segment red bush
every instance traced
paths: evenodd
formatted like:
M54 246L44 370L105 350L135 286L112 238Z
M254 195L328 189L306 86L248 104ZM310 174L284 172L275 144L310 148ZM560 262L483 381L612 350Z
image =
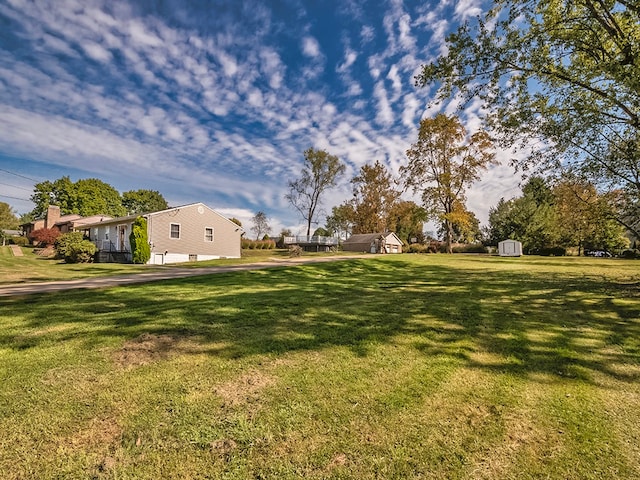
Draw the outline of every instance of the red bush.
M30 233L29 237L32 241L36 241L39 245L44 246L48 246L53 245L61 233L55 226L51 228L44 228L35 230Z

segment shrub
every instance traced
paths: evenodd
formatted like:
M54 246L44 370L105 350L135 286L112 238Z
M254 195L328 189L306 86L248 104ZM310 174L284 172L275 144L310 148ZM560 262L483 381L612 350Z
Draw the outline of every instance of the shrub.
M292 257L299 257L302 255L303 249L298 245L292 245L288 247L289 256Z
M633 259L640 258L640 251L636 249L626 249L621 252L620 256L623 258L628 259Z
M137 217L132 226L132 230L129 239L132 252L132 263L146 264L151 257L150 247L148 239L147 228L147 220L143 217Z
M63 234L58 237L55 242L54 245L56 252L56 256L66 260L66 257L70 256L73 246L78 245L84 240L84 235L80 232L68 232L70 233Z
M487 249L484 245L480 244L470 244L466 245L457 245L452 248L453 253L487 253Z
M44 228L35 230L30 233L29 238L34 241L40 246L49 246L54 245L55 241L60 235L60 231L55 227L50 228Z
M544 247L533 251L529 252L534 255L549 256L566 256L566 249L562 247Z
M81 232L71 232L59 236L55 243L56 257L64 259L66 263L89 263L93 261L93 257L96 251L96 246L91 242L85 239Z
M407 253L427 253L429 248L425 245L416 243L417 244L412 244L408 246L407 251Z
M9 238L10 242L11 243L20 246L26 246L29 242L28 238L23 236L13 236Z

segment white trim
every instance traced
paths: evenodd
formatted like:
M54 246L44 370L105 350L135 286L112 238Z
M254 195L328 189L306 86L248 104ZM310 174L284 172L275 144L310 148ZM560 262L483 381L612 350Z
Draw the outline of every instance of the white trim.
M170 223L169 226L170 227L169 232L169 238L172 240L180 240L181 236L181 224L179 223ZM178 226L178 237L174 237L173 235L172 226L174 226L174 225Z

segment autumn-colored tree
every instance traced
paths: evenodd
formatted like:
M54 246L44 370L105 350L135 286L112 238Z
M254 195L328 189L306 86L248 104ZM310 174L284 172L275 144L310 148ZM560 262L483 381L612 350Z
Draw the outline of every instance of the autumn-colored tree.
M497 0L475 21L465 22L449 37L443 54L432 63L424 66L416 81L421 86L439 85L440 100L454 98L463 106L469 101L486 103L483 113L497 140L507 147L524 145L530 166L576 171L588 178L601 191L616 191L622 207L617 213L617 220L640 237L640 222L637 215L640 207L640 8L637 0ZM534 141L537 148L527 148Z
M321 206L322 194L327 190L335 186L339 177L343 174L346 168L340 161L338 156L330 155L327 151L310 148L304 152L304 162L300 178L288 182L289 192L284 196L300 214L307 223L307 237L311 231L311 226L315 219Z
M351 182L353 190L353 198L350 202L353 208L353 233L365 233L384 232L388 230L388 213L401 194L397 189L395 181L384 165L377 160L373 165L363 165L358 174L354 176Z
M58 228L54 227L50 228L43 228L32 231L29 235L30 240L35 241L38 245L43 246L51 246L55 244L56 239L60 236L60 232Z
M455 202L451 216L452 222L452 230L453 234L452 241L456 243L463 243L468 244L480 241L482 237L479 220L474 213L470 211L460 202ZM437 234L444 236L447 228L445 224L441 224Z
M464 205L466 198L465 193L467 188L479 178L479 173L495 161L495 152L489 135L482 130L467 137L467 131L457 117L438 114L435 118L421 120L417 142L406 152L409 163L401 168L401 174L405 185L421 195L424 206L429 216L444 225L445 242L448 254L452 252L453 225L461 212L455 208L458 203Z
M387 223L389 231L393 231L400 239L408 244L413 243L423 243L425 239L424 231L424 223L427 219L427 211L412 201L400 200L393 204L389 210L387 217Z
M565 178L553 187L553 191L561 241L565 246L578 247L578 255L582 254L585 249L611 250L625 246L624 227L615 221L615 207L609 200L610 196L598 194L595 186L590 182L577 178Z

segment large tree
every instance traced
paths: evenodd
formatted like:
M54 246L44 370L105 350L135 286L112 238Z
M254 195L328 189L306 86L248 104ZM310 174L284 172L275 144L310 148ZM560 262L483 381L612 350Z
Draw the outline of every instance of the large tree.
M326 228L331 232L340 238L345 239L349 237L353 232L353 226L354 222L353 215L353 206L347 202L332 208L332 212L326 219Z
M372 165L363 165L358 174L354 176L351 182L353 189L353 198L349 203L353 209L353 233L363 233L384 232L389 230L389 213L400 196L400 192L396 187L396 183L393 177L382 163L377 161Z
M452 252L453 224L462 220L460 216L466 211L455 207L459 204L464 205L466 199L465 191L475 181L479 179L479 172L487 168L496 159L491 140L486 132L480 131L468 136L465 128L457 117L439 114L435 117L423 119L420 124L417 140L406 153L409 160L408 165L401 167L401 174L405 185L421 195L425 207L430 217L435 219L444 226L445 240L448 253Z
M338 179L344 172L346 168L340 161L338 157L330 154L326 151L309 148L304 153L304 162L300 178L288 182L289 193L284 196L300 214L307 223L307 237L311 231L311 226L319 212L322 194L327 190L336 186Z
M511 238L522 241L524 253L539 253L554 246L566 248L577 247L579 255L585 250L615 250L623 247L627 244L623 227L613 220L613 206L607 195L599 195L593 185L578 179L565 179L552 187L540 177L533 177L524 185L522 196L506 201L502 199L489 211L489 226L486 233L488 243L494 245L503 239Z
M10 230L17 229L19 224L19 220L15 212L10 205L4 202L0 202L0 237L3 246L5 243L5 236L2 230Z
M168 208L168 203L160 192L154 190L141 189L124 192L122 195L122 204L129 215L146 213L164 210Z
M4 202L0 202L0 230L7 229L11 230L18 228L19 220L15 212L10 205Z
M126 215L126 210L123 206L120 194L114 187L98 179L81 179L73 183L67 175L52 182L46 181L36 184L31 199L36 205L32 213L35 217L43 216L49 205L56 205L60 207L62 214L78 214L84 216L103 214L116 217Z
M427 219L427 211L412 201L400 200L393 204L388 213L387 220L387 224L389 231L393 231L402 240L407 243L423 243L425 238L424 231L424 223Z
M588 176L600 190L617 190L626 196L620 201L626 208L616 219L638 235L640 228L637 212L640 199L640 37L640 8L634 0L495 0L491 9L477 22L464 24L447 39L446 53L425 67L416 79L419 86L440 83L439 98L443 100L452 97L485 101L486 118L505 146L537 144L529 153L529 163L575 170Z

